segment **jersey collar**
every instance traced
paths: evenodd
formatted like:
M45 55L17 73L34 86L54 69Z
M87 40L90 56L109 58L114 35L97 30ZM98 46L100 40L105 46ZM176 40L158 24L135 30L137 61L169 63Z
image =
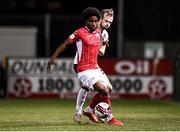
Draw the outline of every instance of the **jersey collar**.
M87 26L84 27L90 32L93 33L95 33L98 28L95 29L95 31L91 32Z

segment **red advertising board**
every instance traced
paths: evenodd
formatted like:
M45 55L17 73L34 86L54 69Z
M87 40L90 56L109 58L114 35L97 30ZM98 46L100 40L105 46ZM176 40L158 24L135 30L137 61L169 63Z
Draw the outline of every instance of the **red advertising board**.
M166 75L171 76L172 74L172 62L169 60L134 60L127 60L109 59L99 59L99 63L100 67L104 70L106 74L111 75L124 75L128 76L132 75L143 76L157 75L157 76L161 75L166 76Z
M9 97L22 98L42 98L46 97L51 98L76 98L80 85L79 81L76 74L73 70L73 59L71 58L69 59L65 58L57 60L57 67L56 71L50 73L46 71L48 59L38 58L19 58L15 57L8 60L8 93ZM104 71L110 80L113 87L112 98L137 98L166 99L170 99L172 95L173 91L172 61L168 60L161 60L157 61L149 60L139 60L105 59L99 59L99 65Z

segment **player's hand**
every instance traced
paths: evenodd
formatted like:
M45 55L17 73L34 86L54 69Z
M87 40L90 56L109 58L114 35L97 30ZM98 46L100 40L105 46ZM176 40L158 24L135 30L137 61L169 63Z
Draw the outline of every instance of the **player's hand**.
M48 73L49 72L53 69L54 69L55 63L53 60L51 60L48 62L47 69Z
M110 41L105 41L104 40L103 45L107 45L105 46L109 47L109 43L108 42Z

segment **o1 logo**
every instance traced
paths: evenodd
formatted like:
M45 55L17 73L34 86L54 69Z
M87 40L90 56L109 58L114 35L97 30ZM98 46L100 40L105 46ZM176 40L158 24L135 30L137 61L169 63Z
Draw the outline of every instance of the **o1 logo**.
M140 60L135 62L129 61L120 61L114 65L116 66L114 67L116 72L120 74L128 75L133 74L139 75L142 74L146 75L150 73L149 62L147 61L142 61Z

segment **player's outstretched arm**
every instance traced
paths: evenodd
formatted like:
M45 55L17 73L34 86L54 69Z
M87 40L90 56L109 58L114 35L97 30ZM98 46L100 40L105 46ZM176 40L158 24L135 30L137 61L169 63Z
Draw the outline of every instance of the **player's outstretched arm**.
M55 64L55 60L58 56L60 54L66 49L67 45L71 43L71 42L68 41L68 39L66 40L58 46L58 47L53 54L48 62L47 70L49 71L51 69L51 65Z

